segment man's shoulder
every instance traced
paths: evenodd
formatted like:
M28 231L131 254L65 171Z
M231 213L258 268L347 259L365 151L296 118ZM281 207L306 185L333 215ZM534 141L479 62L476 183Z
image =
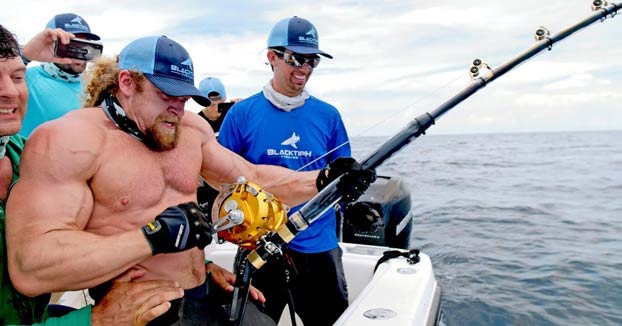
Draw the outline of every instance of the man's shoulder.
M238 108L243 107L248 107L252 106L258 102L259 101L265 101L265 97L264 97L262 92L258 92L235 103L233 107L237 106Z
M213 132L209 123L209 119L203 117L198 113L190 112L186 112L182 120L182 125L184 129L195 130L201 139L204 137L211 131L213 135Z
M26 70L26 74L31 74L40 73L44 71L42 65L38 64L40 65L29 65Z
M32 96L42 95L52 97L54 101L67 101L66 96L72 95L82 90L81 82L70 81L48 73L41 64L38 66L27 68L25 76L28 89L30 90ZM71 100L75 100L79 102L77 98L72 97Z
M39 173L57 177L69 175L92 176L99 165L98 163L106 153L111 152L107 148L111 138L101 110L89 108L76 110L60 118L49 121L38 126L26 141L22 158L22 164L26 162L32 169L41 171ZM100 111L103 117L97 117L91 112L85 110Z
M36 65L38 66L27 67L25 76L29 87L31 86L30 82L29 81L37 79L44 77L44 73L45 73L41 65Z
M32 142L34 138L39 138L43 137L52 141L60 141L66 143L79 143L90 142L100 138L105 132L106 121L105 116L102 111L95 108L83 108L75 110L69 112L60 118L48 121L40 125L31 135L28 139L28 143Z
M338 113L339 112L337 108L333 105L329 103L314 96L309 96L309 97L304 104L309 105L319 108L326 110L326 111Z
M258 92L235 103L227 113L227 116L234 116L239 118L237 119L244 119L261 115L263 110L271 107L268 101L263 94L263 92Z

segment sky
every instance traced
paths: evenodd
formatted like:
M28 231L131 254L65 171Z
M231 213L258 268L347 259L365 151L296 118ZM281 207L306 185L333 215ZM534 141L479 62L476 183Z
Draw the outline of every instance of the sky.
M260 91L272 75L265 58L267 37L273 25L283 18L296 15L312 21L318 32L320 48L334 56L333 60L323 59L307 84L309 93L339 108L350 137L394 135L417 116L435 109L470 84L469 68L474 59L481 59L494 69L533 45L535 31L542 25L554 35L592 14L590 0L549 0L496 1L490 0L384 1L287 1L257 0L251 1L157 0L115 1L86 0L42 1L14 1L0 12L0 23L16 34L23 44L42 29L55 14L69 12L80 14L102 39L105 55L114 56L129 42L142 36L165 35L183 45L193 58L196 84L207 76L218 77L224 82L229 98L246 97ZM622 15L595 24L573 35L500 77L444 115L428 130L428 134L450 134L603 130L622 130ZM196 112L202 108L190 101L186 109Z

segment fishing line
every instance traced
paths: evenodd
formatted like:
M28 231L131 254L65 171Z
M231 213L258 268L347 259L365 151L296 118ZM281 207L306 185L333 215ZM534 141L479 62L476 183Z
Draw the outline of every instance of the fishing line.
M376 151L360 162L364 169L375 169L418 137L424 134L428 128L435 124L436 120L453 108L490 83L522 63L532 58L537 54L546 49L551 50L553 44L594 23L616 15L617 11L622 9L622 2L609 4L603 0L594 0L592 4L593 13L586 18L554 35L550 35L540 29L536 30L536 43L509 60L494 69L479 59L474 60L470 70L472 80L468 86L443 103L431 112L427 112L415 118L399 132L377 148ZM269 247L282 245L290 241L300 232L305 229L326 211L340 200L341 196L336 189L340 179L336 179L305 204L302 208L291 215L288 222L276 233L272 233L262 240L265 245L260 245L249 257L253 257L252 266L257 269L261 268L271 254ZM487 73L482 75L482 69Z
M426 95L419 98L413 102L404 106L401 110L397 110L385 119L379 121L358 133L353 137L359 137L383 124L396 118L400 115L407 114L415 109L416 105L426 99L434 96L441 90L456 82L469 74L461 73L455 77L455 78L444 84L436 88ZM290 177L293 173L302 171L309 166L322 159L344 146L351 143L349 140L342 143L306 164L278 179L262 187L265 189L269 189L276 184L277 184Z
M526 59L502 65L495 69L480 59L475 59L469 71L466 75L470 75L471 80L467 85L472 83L477 78L483 81L484 85L494 80L499 76L530 59L546 52L539 50L530 54ZM441 90L456 82L466 74L461 72L455 78L436 88L428 94L419 98L413 102L404 106L402 110L398 110L388 117L372 125L353 136L358 137L363 135L385 123L394 119L399 115L403 115L405 111L409 112L413 111L417 104L435 95ZM575 26L578 29L568 28L563 30L553 39L548 29L542 26L537 29L534 36L537 42L546 42L546 49L551 52L553 44L565 38L571 34L592 25L594 21L588 22L587 19ZM340 148L351 142L347 141L330 150L299 168L268 184L264 185L264 189L268 189L292 176L293 172L299 172L311 165L324 158ZM607 19L608 15L612 18L616 15L620 5L613 4L609 5L607 1L601 0L595 0L592 3L592 11L603 11L606 13L600 18L601 22ZM437 118L452 107L458 104L457 102L438 114ZM264 49L259 53L260 57L268 49ZM487 74L488 78L480 77ZM265 65L270 64L264 60ZM528 50L520 55L524 55ZM408 125L403 129L408 129Z
M551 50L553 44L594 23L605 19L610 16L614 17L616 12L622 8L622 3L608 5L606 1L596 0L593 3L593 13L586 18L554 35L543 35L539 28L536 32L536 43L506 62L493 69L483 61L479 59L474 60L470 72L473 78L470 84L464 89L449 99L432 111L418 116L403 129L383 144L373 153L360 162L363 168L376 168L422 134L435 123L437 119L484 87L520 64L530 59L540 52L546 49ZM332 205L341 199L337 192L336 181L325 187L321 192L293 215L299 214L300 223L311 223ZM480 74L482 68L488 70L485 75Z
M362 167L375 169L426 131L430 127L435 124L435 121L447 112L493 81L523 62L528 60L545 49L551 49L553 44L590 25L599 20L603 21L611 15L612 19L622 7L622 2L609 4L603 0L593 0L592 5L593 13L586 18L554 35L543 35L536 30L536 43L513 58L497 67L492 68L479 59L473 61L470 71L472 82L465 88L433 110L416 117L399 132L384 143L373 153L360 162ZM279 252L281 247L293 240L300 233L316 220L328 209L341 200L341 195L337 189L340 177L332 182L305 204L301 209L290 215L288 221L274 232L270 232L259 240L256 248L247 255L243 266L236 271L236 279L244 281L235 284L234 297L231 303L238 304L238 298L242 300L241 305L243 309L237 310L243 312L248 298L250 275L264 266L266 262ZM239 325L243 319L241 314L231 314L235 319L229 319ZM481 69L488 70L486 74L480 75Z
M399 110L395 110L395 112L384 119L377 122L366 128L354 135L349 136L348 138L356 137L360 137L383 124L395 119L400 115L408 114L414 111L417 104L436 95L441 90L446 88L468 74L461 72L456 77L444 84L434 89L429 93L404 106ZM263 188L267 190L286 179L290 177L293 173L303 171L310 166L346 145L351 143L347 141L336 146L309 162L274 181L262 186ZM268 49L263 49L258 52L258 57L264 64L269 66L270 64L266 59Z

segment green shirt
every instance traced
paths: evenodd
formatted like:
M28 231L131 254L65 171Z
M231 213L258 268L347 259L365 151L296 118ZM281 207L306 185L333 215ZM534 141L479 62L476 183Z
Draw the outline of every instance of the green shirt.
M72 312L59 318L50 318L46 320L47 314L46 308L50 298L50 294L41 295L33 298L27 297L18 292L13 286L9 278L8 269L7 251L5 239L5 203L0 200L0 240L2 247L0 254L2 261L2 265L0 277L0 325L21 325L45 322L41 325L90 325L90 319L91 315L90 306ZM12 161L13 174L9 192L19 178L19 171L20 157L24 144L24 138L17 135L12 135L6 147L6 156Z

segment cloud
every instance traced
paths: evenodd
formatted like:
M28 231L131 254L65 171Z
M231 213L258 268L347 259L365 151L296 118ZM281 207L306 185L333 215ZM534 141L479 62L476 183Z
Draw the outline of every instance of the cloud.
M524 0L519 2L471 0L408 1L404 0L370 1L347 0L295 3L272 0L233 2L186 0L170 2L165 0L116 2L114 6L99 0L87 2L70 0L61 2L37 1L20 1L0 13L0 21L25 41L40 31L55 13L75 12L85 17L95 32L103 37L105 55L115 55L131 40L144 35L164 34L184 45L193 57L197 81L208 76L221 77L231 97L245 97L258 92L271 76L270 67L264 64L266 40L274 22L294 14L309 19L318 27L321 48L335 56L334 60L323 60L307 85L313 94L339 107L350 134L394 134L417 115L434 110L469 84L468 70L474 58L480 59L497 68L534 44L534 32L541 25L554 34L590 15L589 5L583 0L549 1ZM591 117L606 117L606 123L593 122L590 126L622 129L618 98L611 92L622 84L622 44L619 40L622 20L608 19L571 36L504 75L444 115L430 132L455 133L491 131L541 131L584 127L571 121L581 121L588 105ZM189 109L195 111L201 108L190 104Z
M577 74L571 76L567 78L550 84L544 87L544 90L549 90L553 91L558 90L581 89L591 86L604 86L613 84L608 80L598 79L590 74Z

